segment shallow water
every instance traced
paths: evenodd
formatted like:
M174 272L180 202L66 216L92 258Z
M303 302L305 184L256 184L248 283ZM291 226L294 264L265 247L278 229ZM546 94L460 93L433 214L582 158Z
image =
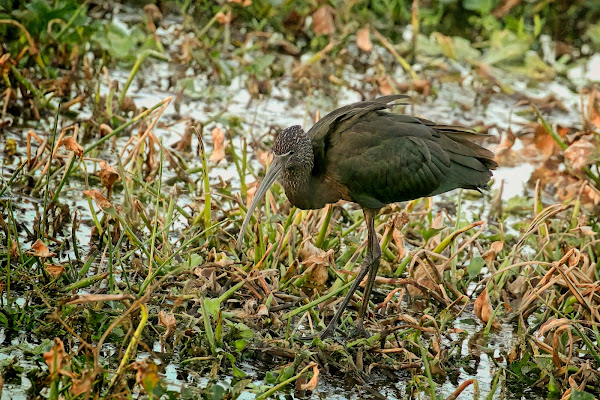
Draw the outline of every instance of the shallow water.
M279 129L300 123L306 130L311 127L316 110L323 114L339 106L360 100L358 93L348 89L340 89L334 98L327 98L318 90L306 97L298 99L298 93L290 91L290 78L273 80L271 96L263 99L253 99L245 86L246 75L235 76L229 86L212 86L204 76L194 76L193 70L148 58L128 92L138 107L151 107L167 96L177 97L181 89L185 87L178 111L173 100L160 120L167 126L158 126L153 132L167 147L179 140L183 132L186 120L207 121L224 112L218 121L223 121L232 116L240 119L241 125L233 139L233 145L239 147L241 135L249 141L261 138L273 128ZM439 83L436 87L437 97L423 98L415 94L413 104L405 108L405 112L443 123L473 125L480 121L497 126L501 131L528 123L528 119L513 112L516 99L500 94L493 95L485 108L475 103L478 79L466 71L462 85L455 83ZM478 380L482 397L489 393L496 363L490 357L500 357L503 351L510 349L514 339L512 325L504 325L501 332L494 333L474 346L470 346L469 340L462 341L461 356L470 357L476 349L480 360L475 375L461 367L458 383L471 378ZM579 95L570 89L567 82L554 82L535 85L514 79L509 82L513 88L540 99L552 93L562 100L568 111L551 116L552 122L570 126L580 126ZM505 181L502 198L506 200L530 191L526 184L535 166L524 159L518 165L499 168L495 173L496 182L491 190L497 190L501 181ZM77 210L82 221L77 234L83 251L87 250L93 224L86 199L81 193L84 184L71 181L61 194L61 201L69 205L72 211ZM319 387L309 398L354 399L369 395L369 391L359 393L327 375L321 375ZM15 217L30 228L44 206L38 201L17 192L4 194L14 200ZM394 382L383 376L375 376L375 382L369 385L370 389L390 399L402 398L407 377L398 373L398 380ZM188 380L177 379L179 374L185 374L174 359L167 363L165 376L172 389L194 385L202 387L209 383L207 379L189 373ZM225 160L211 168L211 183L217 183L222 179L234 192L240 188L235 166ZM26 370L31 367L19 344L25 347L38 347L40 343L25 344L25 332L20 338L11 340L9 351L0 350L0 365L14 358ZM30 384L24 374L21 384L5 382L2 399L24 399ZM470 337L478 336L480 328L464 313L454 326L467 331ZM265 373L258 363L242 365L242 369L260 385ZM494 399L533 399L533 395L524 388L523 393L497 392ZM129 69L112 69L109 76L123 86L129 74ZM2 152L3 177L8 180L18 160L9 161ZM348 66L343 74L348 83L360 82L365 77ZM454 391L456 384L447 379L438 388L438 392L446 396ZM217 121L206 126L204 139L211 153L210 129L226 124ZM192 202L191 196L184 192L178 199L178 204L184 207ZM21 150L25 147L24 137L28 127L23 127L20 135L15 135ZM262 168L253 154L250 164L256 174ZM492 129L488 147L493 148L498 129ZM97 162L86 161L88 174L97 169ZM187 160L189 168L202 166L199 159ZM474 393L471 385L460 397L469 399ZM166 168L163 182L176 176ZM575 76L578 82L587 78L584 70ZM7 345L4 331L0 329L0 343ZM250 399L255 395L246 391L239 399ZM120 138L115 148L120 149L128 138ZM183 75L171 88L172 77L181 75L183 69ZM113 153L108 161L114 164L119 156ZM107 93L106 81L101 84L101 94ZM82 110L80 119L90 115L88 111ZM191 147L196 148L199 144L194 136ZM60 255L65 259L72 254L67 251ZM139 360L151 354L140 352ZM61 126L69 125L72 121L60 121ZM162 35L172 35L170 31L158 31ZM38 126L33 129L39 131L48 128ZM155 345L154 351L160 351L160 344ZM22 240L26 242L26 234L22 232ZM399 76L403 74L399 69L394 75ZM279 394L278 398L286 398L286 394ZM229 384L230 380L224 379L223 384ZM465 209L471 207L467 201Z

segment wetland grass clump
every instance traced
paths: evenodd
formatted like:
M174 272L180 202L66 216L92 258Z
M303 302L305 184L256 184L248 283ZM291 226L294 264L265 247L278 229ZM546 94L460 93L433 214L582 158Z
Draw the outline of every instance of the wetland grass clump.
M492 9L477 1L448 3L435 10L422 2L356 2L338 7L287 2L281 10L266 2L176 2L163 10L150 6L138 13L135 4L37 1L0 3L0 139L3 145L0 185L0 390L3 396L57 399L129 397L150 398L236 398L242 394L262 399L286 395L315 397L344 392L350 397L429 398L592 398L600 395L599 189L600 95L593 83L569 83L564 90L577 89L575 105L551 96L541 98L516 90L524 82L539 87L569 79L569 70L589 62L581 46L597 51L595 10L560 2L554 7L526 3ZM408 91L416 101L403 111L497 133L496 151L501 173L525 158L535 164L527 193L506 199L509 183L494 182L490 194L455 193L451 198L417 200L386 206L373 223L382 248L381 265L370 300L354 294L337 328L349 336L362 303L369 300L366 325L372 337L302 342L297 337L324 329L353 281L365 251L364 217L352 204L338 204L310 212L291 207L278 183L267 192L262 214L252 217L248 233L250 247L237 255L234 242L269 157L266 151L281 127L315 119L313 112L337 108L326 98L371 97ZM556 38L553 63L539 34ZM412 40L400 40L398 26L410 25ZM502 115L491 123L478 122L486 115Z

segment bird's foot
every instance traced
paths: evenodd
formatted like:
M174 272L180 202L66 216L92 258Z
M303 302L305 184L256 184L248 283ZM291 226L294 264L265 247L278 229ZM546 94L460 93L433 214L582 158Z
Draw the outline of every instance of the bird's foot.
M337 337L338 342L340 339L359 338L363 338L367 339L372 336L365 328L362 320L357 320L353 332L349 333L341 333L341 336ZM328 325L324 330L318 333L313 334L304 336L297 336L296 339L306 342L311 342L314 338L319 337L320 340L324 340L331 337L335 338L336 328L335 326Z
M324 340L330 337L333 337L335 333L336 328L336 324L329 324L324 330L318 333L313 334L304 336L300 336L296 337L298 339L302 341L308 342L313 340L315 337L319 337L320 340Z
M368 338L371 336L365 328L362 320L357 320L355 324L353 337L354 336L361 338Z
M325 330L324 330L318 334L319 338L322 340L327 339L325 338L333 337L335 332L335 326L329 325L328 325Z

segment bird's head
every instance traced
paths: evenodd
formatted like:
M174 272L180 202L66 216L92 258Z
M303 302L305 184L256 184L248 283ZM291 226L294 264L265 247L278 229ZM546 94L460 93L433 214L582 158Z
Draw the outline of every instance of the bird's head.
M270 169L272 169L276 162L282 163L282 169L291 169L304 167L312 169L313 163L312 145L308 136L298 124L284 129L277 137L273 146L273 163Z
M309 177L314 164L313 154L311 142L308 136L300 126L296 125L287 128L278 135L273 146L273 158L270 167L256 192L248 209L240 231L236 245L236 251L241 250L242 243L245 231L256 207L269 188L282 173L286 176L291 177Z

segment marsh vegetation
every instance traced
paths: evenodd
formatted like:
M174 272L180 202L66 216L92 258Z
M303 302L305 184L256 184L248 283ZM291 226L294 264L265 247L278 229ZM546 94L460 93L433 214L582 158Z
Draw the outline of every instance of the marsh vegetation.
M137 1L0 0L0 161L0 390L2 399L197 398L367 398L592 399L600 395L600 150L600 30L598 1L426 0L285 1L267 0L141 2ZM235 253L235 240L246 210L269 161L269 150L278 132L290 125L309 127L325 113L348 103L396 93L409 94L412 102L398 111L487 133L481 144L494 151L500 165L489 192L456 191L437 199L425 198L384 208L374 224L384 250L366 325L373 337L348 339L362 299L358 292L340 322L340 338L306 343L295 338L324 328L344 296L363 256L366 236L361 208L343 202L313 212L291 208L280 185L273 185L251 226L243 253Z

